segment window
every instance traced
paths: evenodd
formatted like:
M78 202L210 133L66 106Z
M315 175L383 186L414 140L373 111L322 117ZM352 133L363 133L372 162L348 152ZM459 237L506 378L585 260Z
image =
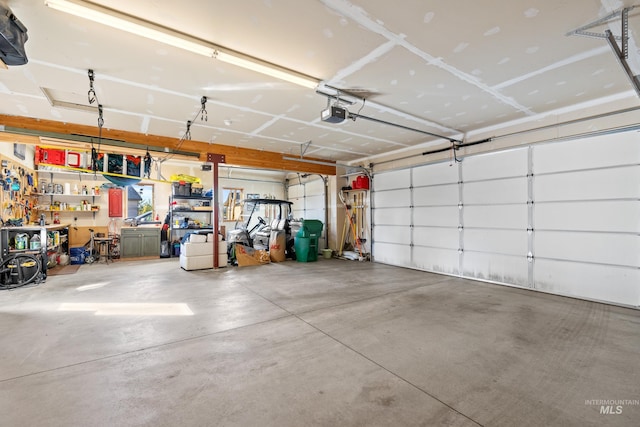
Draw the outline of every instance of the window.
M243 189L239 188L223 188L223 221L237 221L242 219L242 210L241 203L243 199Z
M135 185L127 186L127 217L132 218L139 218L139 222L154 221L154 186L151 184L139 184Z

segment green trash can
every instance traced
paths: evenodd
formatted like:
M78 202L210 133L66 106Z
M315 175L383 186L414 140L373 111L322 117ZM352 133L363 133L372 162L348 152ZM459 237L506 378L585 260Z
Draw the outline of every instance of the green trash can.
M308 233L308 238L310 239L308 252L307 261L311 262L313 261L317 261L319 252L319 240L321 236L323 225L322 221L316 220L303 220L302 225L302 229L306 230L306 233Z
M308 260L310 245L310 240L308 231L305 227L301 227L297 233L294 239L294 248L296 256L296 260L299 262L307 262Z
M310 247L310 243L311 239L308 237L303 237L295 236L294 246L296 255L296 260L299 262L309 262Z

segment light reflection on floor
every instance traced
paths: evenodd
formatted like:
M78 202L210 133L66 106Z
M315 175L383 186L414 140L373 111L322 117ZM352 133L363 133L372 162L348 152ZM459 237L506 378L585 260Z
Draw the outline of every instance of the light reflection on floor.
M159 316L191 316L193 313L187 304L183 303L61 303L57 310L60 311L84 311L93 312L97 316L132 316L136 315Z
M84 285L77 288L75 289L80 292L88 290L97 289L105 286L108 285L109 282L104 282L95 284L88 285Z

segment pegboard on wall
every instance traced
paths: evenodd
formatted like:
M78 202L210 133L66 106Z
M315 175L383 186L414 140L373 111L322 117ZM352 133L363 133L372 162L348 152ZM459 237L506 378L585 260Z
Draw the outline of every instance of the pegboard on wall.
M0 155L0 217L4 223L15 221L21 221L24 225L36 221L35 214L36 216L35 207L37 204L36 196L37 180L35 172L31 169L6 156Z

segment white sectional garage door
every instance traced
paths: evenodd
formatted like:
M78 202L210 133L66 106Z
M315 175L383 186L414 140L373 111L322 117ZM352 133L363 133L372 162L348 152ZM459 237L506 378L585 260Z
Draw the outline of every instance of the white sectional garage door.
M323 179L319 177L302 183L293 184L288 187L288 200L293 202L293 216L297 219L302 218L308 220L312 219L321 221L324 224L323 227L322 235L318 242L320 250L326 248L325 235L326 231L325 216L326 209L325 202L325 185Z
M294 218L299 218L321 220L324 224L325 218L325 197L324 193L325 189L324 182L319 176L318 179L311 180L300 184L293 184L288 187L288 200L293 202L293 206Z
M458 164L441 163L375 174L373 182L373 257L377 262L525 287L553 293L640 307L640 137L634 132L579 140L545 144L468 157Z
M538 146L533 149L535 209L535 288L551 292L638 306L640 302L640 139L637 131L586 140Z

